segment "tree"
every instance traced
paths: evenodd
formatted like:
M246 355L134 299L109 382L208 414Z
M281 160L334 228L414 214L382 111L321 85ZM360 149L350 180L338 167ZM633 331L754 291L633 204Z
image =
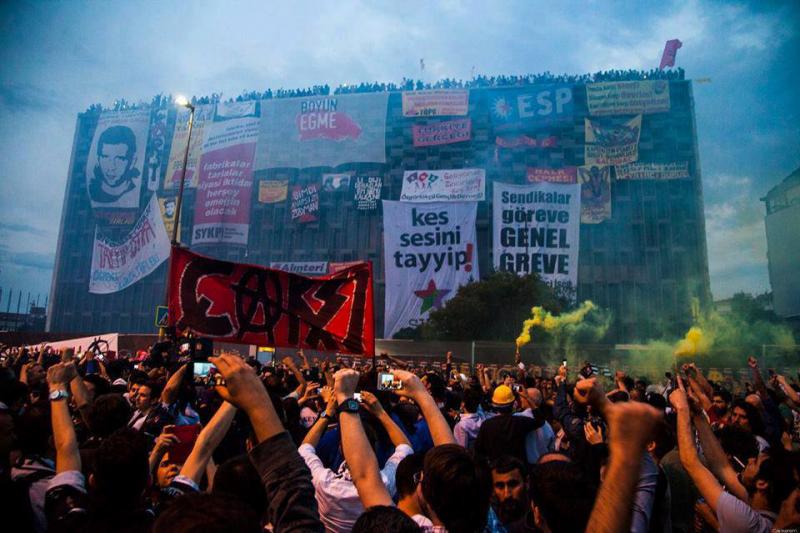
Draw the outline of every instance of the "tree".
M553 312L559 312L563 306L551 289L534 274L522 277L506 272L496 272L481 280L461 287L455 297L446 303L445 307L431 312L427 322L415 330L401 330L394 338L419 338L429 340L450 340L454 341L483 340L513 340L519 335L522 322L531 316L531 307L539 305Z

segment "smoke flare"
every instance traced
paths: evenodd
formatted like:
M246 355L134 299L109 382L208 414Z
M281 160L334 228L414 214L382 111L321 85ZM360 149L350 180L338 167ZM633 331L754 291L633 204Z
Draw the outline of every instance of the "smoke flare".
M532 327L539 326L549 332L551 332L562 329L564 326L578 324L583 320L587 313L596 308L593 302L587 300L582 303L579 308L571 312L556 316L545 310L540 306L533 307L531 311L532 317L523 322L522 330L516 341L517 349L529 343L531 339L530 332Z
M691 356L704 354L708 352L710 345L709 339L704 335L703 331L700 327L694 326L688 330L683 340L679 341L674 351L674 356Z

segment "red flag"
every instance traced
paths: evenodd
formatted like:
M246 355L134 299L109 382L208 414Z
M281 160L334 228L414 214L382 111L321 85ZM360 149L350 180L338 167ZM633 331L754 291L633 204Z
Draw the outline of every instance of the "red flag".
M682 47L682 42L677 39L673 39L666 42L664 50L662 56L660 64L659 69L663 70L667 66L673 67L675 64L676 54L678 49Z
M371 262L362 262L332 274L313 278L258 266L221 261L173 247L170 267L169 322L181 332L190 330L197 335L233 343L300 348L368 355L374 355L373 284Z

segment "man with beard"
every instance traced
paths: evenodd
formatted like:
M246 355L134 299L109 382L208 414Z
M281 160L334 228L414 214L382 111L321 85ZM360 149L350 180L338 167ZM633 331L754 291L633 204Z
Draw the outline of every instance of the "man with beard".
M517 458L506 455L501 457L492 463L492 494L488 525L492 531L500 531L510 524L522 518L526 511L528 499L527 478L524 464Z

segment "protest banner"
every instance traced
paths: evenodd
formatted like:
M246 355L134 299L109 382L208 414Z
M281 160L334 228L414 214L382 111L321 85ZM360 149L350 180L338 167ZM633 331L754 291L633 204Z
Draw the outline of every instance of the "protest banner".
M619 180L665 180L689 178L689 162L657 163L647 163L637 162L616 166L616 178Z
M310 276L316 276L328 274L328 262L322 261L317 261L313 262L270 262L270 268L301 275Z
M313 222L318 220L319 210L319 188L318 184L314 183L303 186L299 185L292 187L291 200L291 204L290 208L292 221L303 223Z
M546 168L533 168L529 167L527 170L527 181L533 183L540 182L563 183L577 183L577 167L573 166L568 166L556 169Z
M441 122L425 125L414 124L412 127L413 143L415 147L419 147L443 145L471 140L471 118L461 119Z
M495 270L512 272L521 275L536 273L560 296L574 302L577 296L577 285L580 227L580 184L558 184L545 182L523 185L517 185L494 182L493 197L493 261Z
M163 188L167 190L179 188L183 167L183 160L185 155L188 135L188 123L190 115L190 110L182 107L178 110L170 150L166 174L164 179ZM204 130L207 123L213 122L215 109L215 104L195 105L195 110L186 168L185 188L196 188L198 181L197 165L202 153L204 138Z
M381 196L382 184L382 177L378 176L359 176L354 179L354 207L359 211L371 211L376 209Z
M333 167L347 163L364 162L385 163L385 131L387 107L389 92L370 93L261 100L262 117L259 141L256 156L256 169L323 167Z
M638 147L641 130L642 115L638 115L628 121L594 120L585 118L585 166L599 166L618 165L638 161Z
M581 186L581 223L595 224L611 218L611 198L610 167L585 166L578 168L578 179Z
M347 192L350 188L351 174L347 173L327 173L322 175L322 190L325 192Z
M462 116L467 115L469 103L469 91L465 89L440 90L405 91L402 94L402 109L404 117L437 116L449 115L454 116Z
M95 232L88 292L94 294L108 294L120 291L140 280L152 272L169 257L170 241L160 215L157 197L153 195L133 228L123 240L115 242L103 236L96 226Z
M150 192L157 192L159 188L161 180L161 169L165 154L167 131L167 117L168 113L167 109L159 107L154 107L151 111L151 120L149 130L149 135L146 153L145 151L146 163L144 166L144 180L147 184L147 190Z
M485 197L485 169L456 169L454 170L427 170L405 171L404 174L400 201L412 202L451 201L455 202L468 201L483 201Z
M258 121L256 101L219 103L214 121L206 126L202 154L199 165L199 179L194 211L193 244L210 244L217 243L246 245L248 241L251 197L253 178L253 159L258 132Z
M558 145L558 138L554 136L549 136L542 138L535 138L522 134L524 135L508 136L497 136L495 139L495 143L498 147L505 148L514 148L522 146L525 146L533 148L550 148Z
M546 127L554 124L571 122L573 118L574 104L572 86L563 84L550 84L548 85L538 85L528 88L512 88L487 90L487 96L490 115L496 130Z
M287 200L288 186L288 179L278 179L276 180L261 180L259 183L259 190L258 199L259 203L272 204L283 202Z
M172 251L169 282L169 323L180 332L190 330L199 337L208 337L219 341L264 346L308 349L368 355L374 355L373 280L371 263L361 263L331 275L308 277L263 267L217 260L175 247Z
M100 115L90 146L86 169L87 188L91 206L97 218L104 223L116 225L131 224L135 221L139 208L150 119L150 109L144 109L117 111L103 111Z
M454 203L446 202L415 204L383 200L384 237L384 258L386 281L384 337L388 339L403 328L418 326L426 320L431 310L440 308L457 293L459 287L479 278L475 223L477 212L477 202Z
M613 115L624 115L645 114L666 112L670 111L670 103L669 80L644 80L642 81L623 81L592 83L586 85L587 99L589 114L594 116Z
M176 210L176 199L172 197L167 197L165 198L159 198L158 201L160 212L165 229L168 235L171 237L174 230Z

